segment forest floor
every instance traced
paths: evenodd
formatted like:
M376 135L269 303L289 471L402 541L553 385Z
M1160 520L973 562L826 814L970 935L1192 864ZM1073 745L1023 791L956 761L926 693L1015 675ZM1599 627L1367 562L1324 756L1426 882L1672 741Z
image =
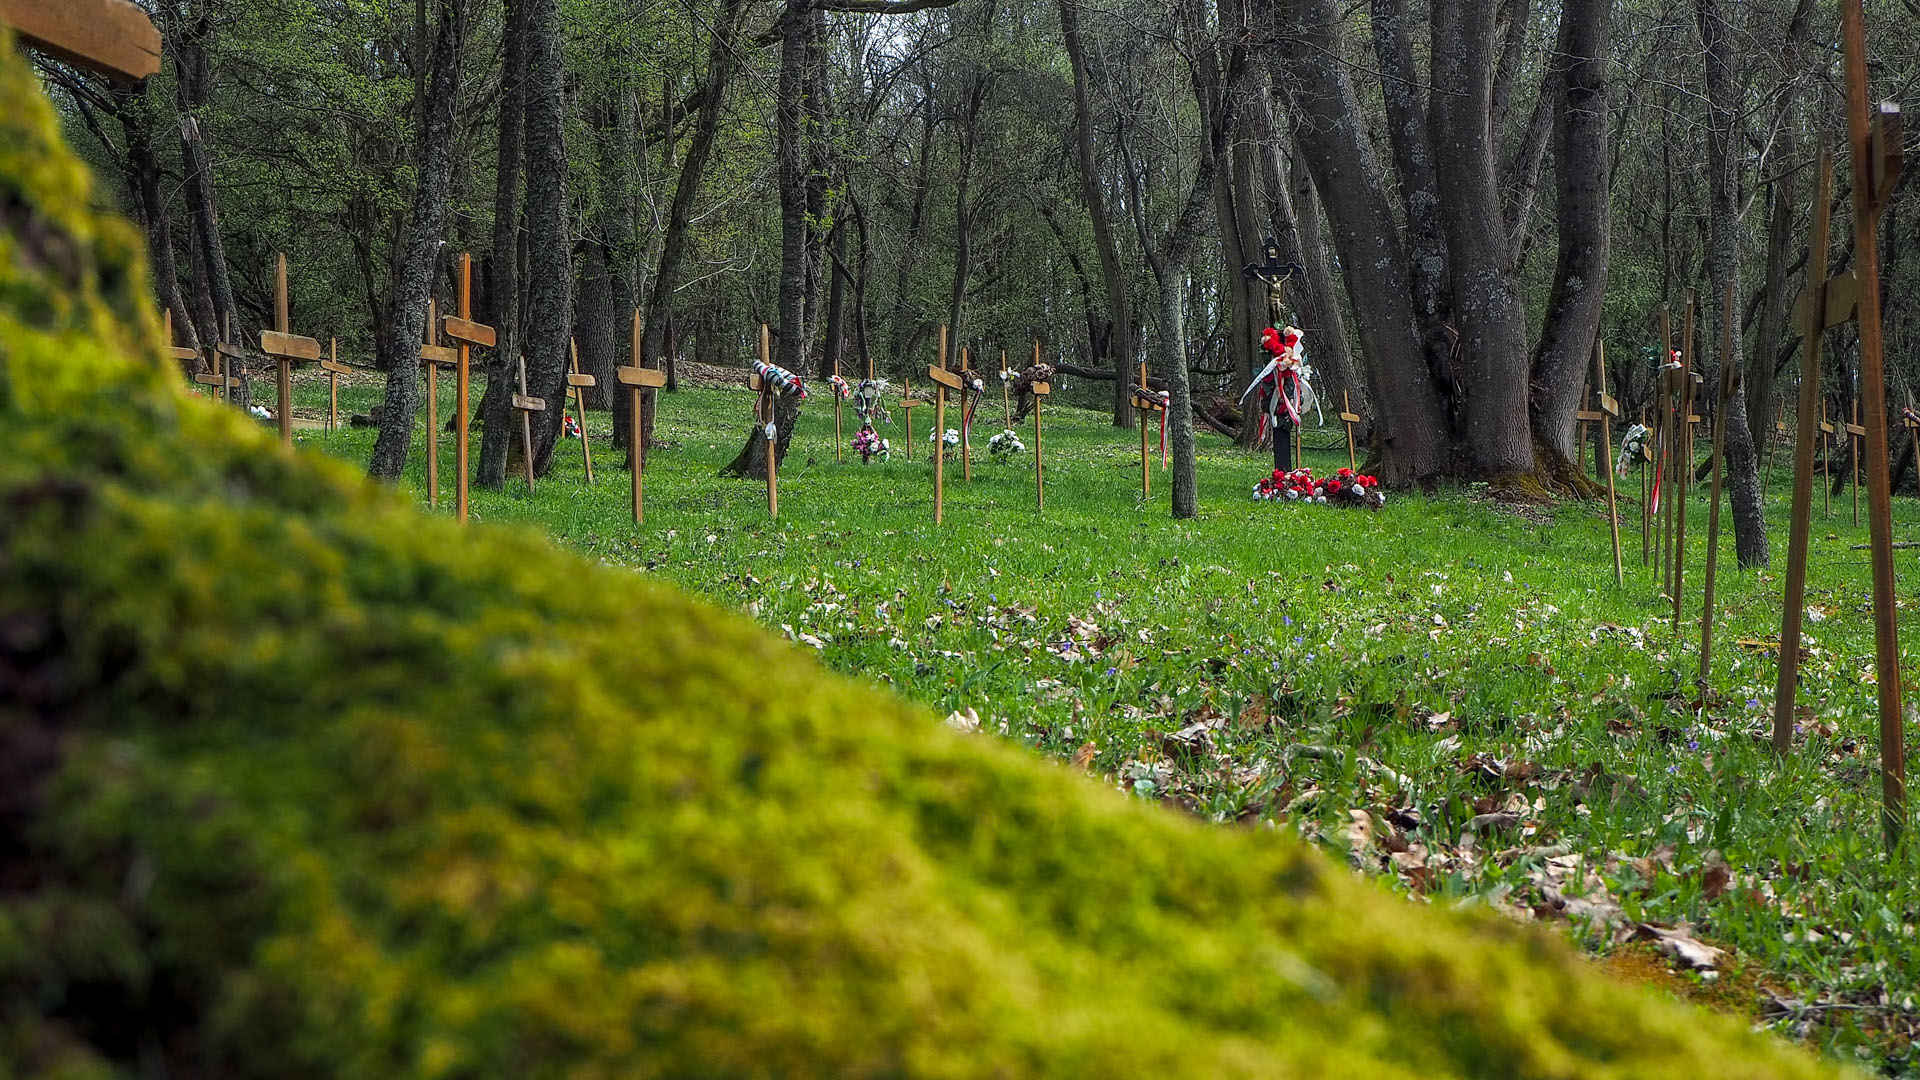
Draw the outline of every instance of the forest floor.
M589 557L646 571L757 619L838 671L892 687L963 729L1017 742L1123 789L1230 827L1289 829L1425 902L1489 905L1523 920L1554 922L1617 971L1895 1075L1920 1075L1919 843L1892 861L1881 851L1869 567L1846 495L1823 517L1816 497L1797 749L1782 761L1767 748L1786 541L1787 454L1769 486L1771 571L1737 571L1725 516L1712 680L1704 697L1695 691L1707 516L1704 484L1691 510L1682 627L1641 555L1637 479L1622 481L1627 586L1615 588L1604 505L1509 506L1472 487L1430 496L1393 494L1381 512L1252 502L1263 460L1202 435L1199 518L1174 522L1156 453L1151 501L1141 498L1138 434L1114 431L1102 413L1051 405L1045 410L1046 511L1035 510L1031 420L1019 428L1029 452L1010 464L987 460L1001 403L981 405L970 484L949 468L944 527L933 526L928 408L916 409L911 463L895 409L890 464L834 460L832 405L822 387L809 398L780 480L780 520L769 522L763 484L716 477L748 433L750 396L707 388L662 396L644 529L633 528L608 413L589 413L598 483L585 486L578 440L562 444L550 479L473 495L476 521L530 524ZM301 444L364 463L372 431L298 432ZM325 415L325 380L303 377L296 394L302 415ZM1893 504L1898 538L1920 539L1920 505L1902 496ZM378 383L355 379L342 389L342 415L378 400ZM1895 553L1905 597L1920 577L1915 551ZM452 512L451 439L442 442L442 512ZM423 456L417 445L405 485L424 501ZM1345 465L1345 449L1307 455L1316 471Z

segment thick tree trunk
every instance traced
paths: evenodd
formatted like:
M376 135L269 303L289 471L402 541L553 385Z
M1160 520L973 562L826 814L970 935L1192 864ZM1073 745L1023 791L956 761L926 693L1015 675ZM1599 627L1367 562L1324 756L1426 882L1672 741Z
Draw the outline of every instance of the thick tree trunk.
M558 0L528 0L527 22L526 137L528 261L528 312L526 346L529 395L547 401L546 410L532 414L536 475L546 472L559 430L572 315L572 276L565 138L565 68L561 45Z
M214 325L200 327L203 338L237 343L244 333L234 296L219 223L213 169L199 115L209 99L211 84L208 55L213 31L213 0L200 0L175 19L168 21L169 44L176 61L176 95L179 109L184 187L195 241L201 253L201 265L195 269L205 275L200 283L211 303Z
M1552 79L1567 107L1561 111L1555 141L1558 249L1554 282L1534 364L1532 418L1535 433L1567 458L1575 455L1575 412L1584 405L1579 396L1589 380L1608 278L1610 223L1607 156L1609 103L1607 77L1610 0L1565 0Z
M1381 70L1380 82L1388 120L1388 134L1398 177L1407 238L1409 280L1423 336L1439 344L1443 325L1450 321L1447 270L1449 264L1446 233L1441 217L1441 198L1422 80L1415 71L1411 32L1402 0L1371 0L1372 45Z
M775 344L775 363L794 373L803 370L809 331L806 321L808 310L808 168L812 133L806 130L812 89L811 39L814 24L812 0L787 0L782 18L782 46L776 98L777 127L776 162L781 211L781 262L778 303L779 334Z
M1075 135L1082 201L1086 205L1106 296L1109 323L1108 352L1114 370L1113 425L1130 430L1134 423L1128 379L1134 365L1134 319L1125 274L1101 182L1101 170L1096 156L1087 67L1080 36L1078 0L1061 0L1059 6L1062 34L1073 77Z
M168 343L198 348L202 342L180 288L172 230L171 213L161 188L161 169L153 139L155 102L150 92L151 81L145 80L132 86L114 84L109 91L125 137L125 169L128 186L147 237L155 294L163 309L172 312L176 340Z
M1775 363L1783 339L1788 333L1787 321L1791 300L1787 290L1789 256L1794 246L1797 198L1795 181L1799 142L1796 111L1800 85L1806 73L1805 52L1810 29L1811 0L1798 0L1790 19L1782 64L1787 78L1777 97L1774 120L1775 146L1767 161L1774 164L1769 196L1772 202L1767 241L1764 276L1758 319L1749 360L1746 366L1746 401L1750 429L1762 434L1762 441L1773 438Z
M368 468L370 477L392 481L401 477L410 451L415 409L419 406L419 365L413 361L424 335L427 301L435 266L443 247L451 180L456 106L459 98L464 26L463 0L439 0L439 22L435 35L425 109L421 115L419 177L409 223L405 257L399 274L392 280L390 309L395 313L386 329L386 352L396 360L389 366L379 428ZM435 418L428 418L430 432Z
M1316 371L1326 371L1330 376L1329 390L1347 390L1354 412L1370 416L1372 408L1367 383L1354 356L1347 336L1346 321L1323 236L1321 201L1309 168L1295 145L1289 139L1292 221L1298 229L1300 260L1306 271L1306 282L1292 294L1306 325L1316 336L1310 351Z
M1723 0L1697 0L1702 49L1706 57L1706 85L1709 115L1708 138L1710 242L1708 254L1709 276L1715 284L1705 306L1712 335L1703 337L1716 361L1711 368L1717 375L1721 320L1738 320L1737 312L1727 309L1722 295L1730 283L1736 298L1740 295L1738 213L1740 159L1733 146L1737 136L1734 33ZM1763 499L1754 442L1748 423L1744 393L1735 393L1720 421L1725 423L1726 481L1731 503L1737 558L1741 568L1763 567L1769 562Z
M497 347L485 356L486 389L479 407L481 435L476 484L496 491L504 486L510 436L509 370L516 370L521 348L520 316L521 308L519 184L523 168L522 136L525 108L525 41L527 0L505 0L504 53L497 126L496 182L490 265L491 318L496 329Z
M1507 254L1495 153L1489 128L1494 7L1479 0L1433 0L1431 20L1434 93L1431 119L1442 221L1448 247L1452 306L1460 328L1466 392L1464 446L1475 475L1493 478L1533 472L1535 462L1527 410L1528 330L1525 312Z

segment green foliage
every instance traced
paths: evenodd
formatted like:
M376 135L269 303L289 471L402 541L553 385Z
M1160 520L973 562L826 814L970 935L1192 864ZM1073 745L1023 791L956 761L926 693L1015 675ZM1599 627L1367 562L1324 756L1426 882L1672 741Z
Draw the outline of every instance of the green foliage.
M172 1074L305 1076L759 1076L1200 1075L1815 1076L1823 1068L1777 1044L1598 978L1549 938L1485 919L1420 911L1346 875L1293 841L1208 828L1106 794L1014 749L944 733L921 711L828 674L749 624L630 574L559 555L532 533L434 521L322 460L284 455L235 416L186 398L154 355L153 321L137 314L138 261L121 228L88 216L84 175L52 138L52 115L0 45L0 179L11 207L0 276L0 413L11 442L0 462L0 659L12 678L0 714L9 780L6 892L0 895L0 1069L11 1075L95 1075L163 1062Z

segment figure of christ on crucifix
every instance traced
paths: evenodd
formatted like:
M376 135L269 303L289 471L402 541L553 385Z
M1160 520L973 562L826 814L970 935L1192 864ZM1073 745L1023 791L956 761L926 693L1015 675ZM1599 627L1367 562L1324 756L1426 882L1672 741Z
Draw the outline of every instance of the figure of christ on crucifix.
M1256 376L1243 395L1243 404L1251 398L1263 415L1272 418L1270 436L1272 440L1275 469L1281 473L1294 469L1293 452L1295 417L1280 400L1284 394L1281 366L1284 357L1277 353L1266 370ZM1285 286L1288 281L1304 271L1297 264L1284 262L1276 239L1270 236L1264 240L1262 247L1263 262L1246 264L1242 275L1248 280L1260 280L1268 286L1268 335L1281 334L1292 329L1285 320ZM1252 413L1246 413L1246 423L1256 423ZM1290 350L1297 361L1300 354L1297 347ZM1304 389L1304 378L1296 383Z

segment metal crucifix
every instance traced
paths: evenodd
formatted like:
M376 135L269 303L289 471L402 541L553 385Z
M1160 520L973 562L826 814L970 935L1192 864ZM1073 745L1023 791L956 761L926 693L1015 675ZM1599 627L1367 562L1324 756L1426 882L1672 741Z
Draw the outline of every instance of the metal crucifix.
M1305 271L1297 264L1284 261L1276 239L1270 235L1262 243L1263 262L1245 264L1242 275L1248 281L1259 280L1267 285L1268 324L1276 329L1285 327L1285 287L1287 282ZM1285 472L1293 469L1292 421L1282 417L1272 433L1275 470Z

